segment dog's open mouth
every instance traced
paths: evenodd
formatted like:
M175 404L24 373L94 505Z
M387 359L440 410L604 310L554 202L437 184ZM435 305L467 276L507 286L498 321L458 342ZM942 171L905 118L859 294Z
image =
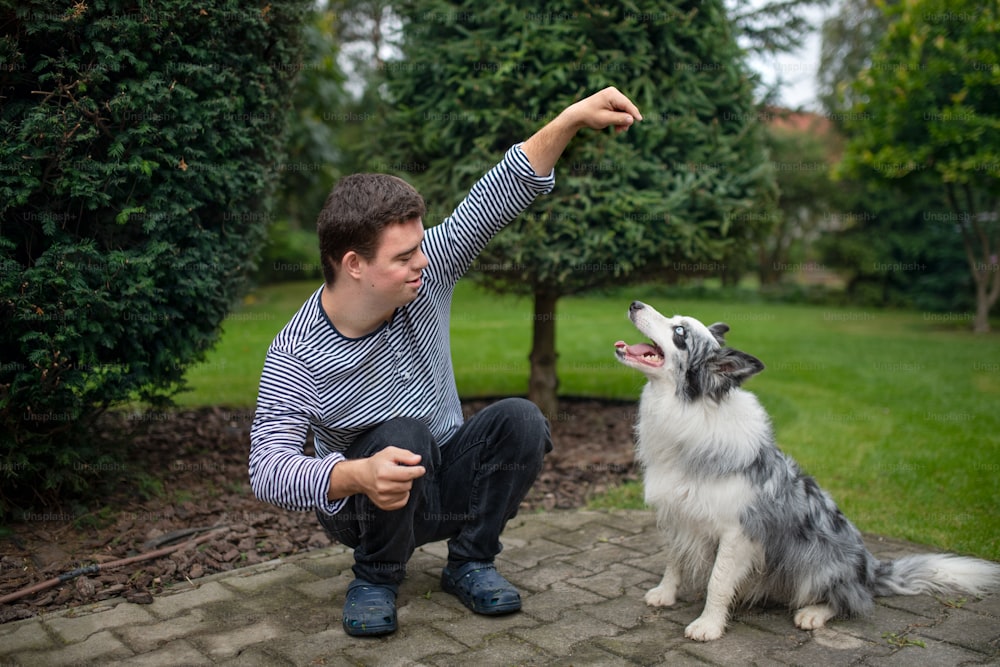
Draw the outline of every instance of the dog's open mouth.
M642 343L632 345L628 345L623 341L618 341L615 343L616 353L621 360L631 360L641 364L653 367L659 367L663 365L664 361L664 357L661 349L657 346L652 344Z

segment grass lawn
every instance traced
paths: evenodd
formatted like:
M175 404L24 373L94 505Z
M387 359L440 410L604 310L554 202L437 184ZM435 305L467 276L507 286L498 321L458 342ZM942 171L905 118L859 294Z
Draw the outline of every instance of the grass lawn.
M731 325L728 344L760 357L768 368L745 386L757 394L772 416L779 444L829 491L860 529L926 543L938 548L1000 559L1000 335L976 336L965 330L968 320L918 313L759 303L753 301L674 300L669 289L637 286L602 295L562 299L556 316L561 394L636 400L644 381L641 375L616 363L612 347L618 338L635 343L643 338L625 317L629 301L640 298L667 314L688 314L709 323L722 320ZM467 283L460 285L453 308L452 343L458 388L463 397L526 394L532 314L529 299L491 295ZM181 405L253 406L263 356L270 341L318 284L291 283L260 289L226 321L221 342L204 363L191 369L187 377L193 390L177 398ZM625 492L611 502L619 506L641 501L641 494Z

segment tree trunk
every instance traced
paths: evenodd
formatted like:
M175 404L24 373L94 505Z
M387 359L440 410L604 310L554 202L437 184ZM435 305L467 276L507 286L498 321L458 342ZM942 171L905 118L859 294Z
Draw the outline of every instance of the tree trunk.
M974 333L989 333L991 329L989 319L990 306L983 291L977 289L976 302L976 311L973 328Z
M1000 268L995 262L990 264L984 264L976 280L976 313L973 327L974 333L989 333L991 329L989 317L992 309L1000 296Z
M990 311L1000 296L1000 274L995 251L998 242L981 224L981 214L977 212L974 205L975 197L967 185L964 191L967 206L964 210L958 204L958 194L952 184L945 183L945 194L950 206L961 222L958 226L962 236L963 245L975 287L976 295L976 313L972 329L976 333L989 333L991 329L989 318ZM989 214L982 222L987 224L995 213ZM977 250L981 253L982 261L977 260ZM997 208L995 202L992 211Z
M534 293L534 304L532 348L529 358L531 362L528 393L528 398L535 403L546 416L552 419L558 412L557 387L558 389L555 314L558 295L552 292L539 290Z

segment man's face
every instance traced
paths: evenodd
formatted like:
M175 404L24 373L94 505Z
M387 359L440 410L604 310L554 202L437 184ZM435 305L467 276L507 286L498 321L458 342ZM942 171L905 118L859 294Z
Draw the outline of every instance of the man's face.
M383 301L386 307L393 309L411 302L417 296L417 292L422 283L421 272L428 265L428 261L421 249L424 232L421 218L415 218L402 223L390 224L384 229L374 258L370 261L361 258L364 286L369 289L375 300Z

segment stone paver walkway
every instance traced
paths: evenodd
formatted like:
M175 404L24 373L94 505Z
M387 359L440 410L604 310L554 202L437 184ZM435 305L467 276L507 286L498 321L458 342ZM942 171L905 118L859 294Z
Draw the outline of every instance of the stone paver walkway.
M522 590L523 611L499 618L476 616L440 589L439 576L445 554L444 542L426 546L414 556L398 599L400 631L388 637L360 639L346 636L341 628L341 611L353 557L347 549L337 546L197 580L143 605L113 600L0 626L0 666L123 665L489 665L806 665L939 666L1000 664L1000 594L981 600L945 600L927 596L881 598L872 617L834 621L825 629L809 632L796 629L786 609L740 611L721 640L703 644L683 638L684 627L700 613L700 602L681 602L672 609L651 609L642 602L644 591L658 582L663 566L652 513L645 511L575 511L522 515L510 523L504 537L505 549L498 560L498 569ZM869 536L869 548L882 559L925 550L901 541Z

